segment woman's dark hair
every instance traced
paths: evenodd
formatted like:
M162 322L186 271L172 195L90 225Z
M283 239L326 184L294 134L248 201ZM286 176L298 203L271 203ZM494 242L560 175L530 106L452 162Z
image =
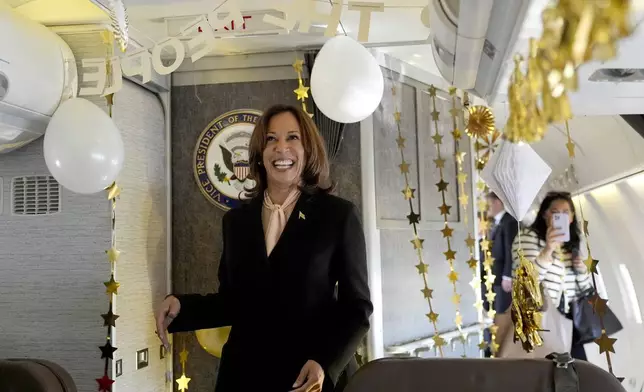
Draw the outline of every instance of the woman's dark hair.
M329 193L333 191L334 187L330 180L329 167L330 167L324 142L320 135L317 127L309 115L300 108L295 106L281 104L277 104L266 109L256 124L249 143L249 161L250 169L249 178L256 180L256 185L247 191L250 197L262 195L267 188L267 174L263 162L263 153L267 143L266 138L272 118L283 113L291 113L296 119L300 128L301 138L306 162L302 171L302 180L301 191L309 194L318 192Z
M564 249L572 253L579 252L580 246L581 231L578 222L574 204L570 192L548 192L542 202L534 222L532 223L531 228L537 234L540 239L545 241L548 225L544 217L544 216L554 201L562 200L568 202L573 218L570 224L570 240L562 245Z

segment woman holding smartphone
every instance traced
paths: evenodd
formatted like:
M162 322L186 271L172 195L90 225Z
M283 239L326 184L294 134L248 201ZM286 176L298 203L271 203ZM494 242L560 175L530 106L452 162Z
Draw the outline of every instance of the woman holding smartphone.
M566 316L570 311L570 303L581 296L588 289L592 286L592 281L581 254L581 234L575 212L575 208L570 193L566 192L549 192L542 202L534 222L530 227L523 229L515 239L513 245L514 265L515 269L519 262L517 252L520 244L526 258L533 262L539 273L539 281L542 283L545 295L551 300L551 304L558 307ZM570 351L573 358L586 360L585 350L582 345L573 344ZM574 328L572 342L576 341Z

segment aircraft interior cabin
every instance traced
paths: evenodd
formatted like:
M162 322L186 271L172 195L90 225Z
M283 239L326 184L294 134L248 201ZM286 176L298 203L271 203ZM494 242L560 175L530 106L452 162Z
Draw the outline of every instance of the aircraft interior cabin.
M0 0L0 392L420 392L644 392L644 233L644 0Z

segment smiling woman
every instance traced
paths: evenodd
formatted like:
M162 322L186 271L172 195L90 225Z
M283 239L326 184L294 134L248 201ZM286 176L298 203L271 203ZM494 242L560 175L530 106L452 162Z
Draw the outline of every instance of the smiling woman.
M249 191L251 202L227 212L223 219L223 250L219 268L219 293L202 296L197 294L167 296L157 314L157 329L163 344L168 344L165 330L176 332L231 326L230 336L223 349L216 388L218 392L257 390L268 392L327 392L338 391L336 382L349 362L369 327L369 317L373 311L367 280L365 239L357 208L349 202L330 194L329 165L323 142L311 118L296 106L276 105L266 110L258 121L251 138L249 149L250 176L257 184Z

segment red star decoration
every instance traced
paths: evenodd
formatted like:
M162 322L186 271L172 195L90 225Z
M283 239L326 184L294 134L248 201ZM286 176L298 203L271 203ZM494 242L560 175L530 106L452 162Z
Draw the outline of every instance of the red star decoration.
M101 392L111 392L112 388L111 387L114 382L115 381L111 379L106 375L105 374L102 378L96 379L96 380L98 384L98 391Z

